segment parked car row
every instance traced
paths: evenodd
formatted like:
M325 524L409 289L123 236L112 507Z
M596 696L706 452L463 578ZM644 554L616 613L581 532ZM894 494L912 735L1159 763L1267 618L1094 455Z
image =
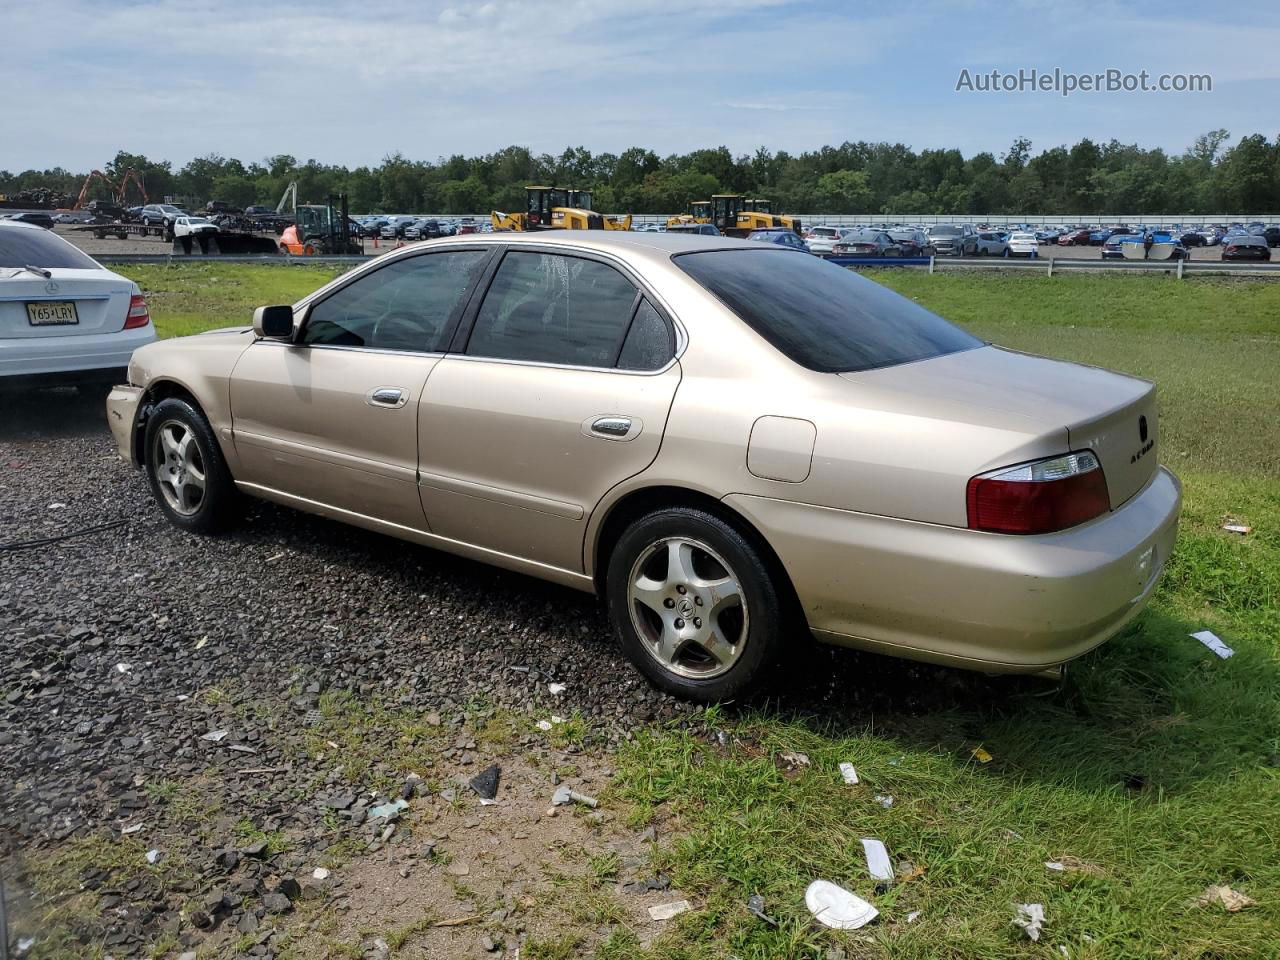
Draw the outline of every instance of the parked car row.
M438 218L415 215L390 215L378 214L352 218L361 237L387 240L425 240L439 237L488 232L492 231L492 226L473 217L449 218Z

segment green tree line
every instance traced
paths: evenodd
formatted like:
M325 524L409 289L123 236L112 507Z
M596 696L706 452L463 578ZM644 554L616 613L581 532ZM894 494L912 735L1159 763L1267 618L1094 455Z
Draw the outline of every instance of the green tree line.
M592 188L595 208L606 212L671 213L716 193L740 193L772 199L778 211L801 213L983 214L991 212L1041 214L1275 213L1280 210L1280 139L1252 133L1232 144L1227 130L1202 134L1183 154L1112 141L1100 144L1089 139L1032 153L1030 140L1019 138L1001 155L981 151L967 158L957 149L914 150L902 144L850 142L797 154L760 148L750 155L735 156L724 146L665 156L639 146L613 155L570 146L557 157L514 145L479 157L456 155L430 162L389 154L379 166L350 168L281 154L250 163L213 154L193 159L180 167L121 150L102 170L116 182L131 167L142 175L152 200L174 195L195 204L216 198L242 207L253 203L275 205L289 183L296 180L303 203L346 192L353 213L472 213L523 208L525 185L537 183ZM44 188L76 196L86 175L59 168L16 173L0 170L0 194ZM95 182L89 197L107 199L109 190Z

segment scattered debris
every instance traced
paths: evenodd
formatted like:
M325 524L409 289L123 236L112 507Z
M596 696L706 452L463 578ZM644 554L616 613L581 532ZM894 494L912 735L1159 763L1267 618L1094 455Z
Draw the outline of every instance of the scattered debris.
M791 767L796 768L810 765L810 759L807 754L796 752L789 752L781 754L781 759Z
M686 900L680 900L668 903L648 907L648 913L653 921L664 921L691 909L690 903Z
M572 789L567 785L563 784L555 790L552 800L552 805L559 806L574 802L580 803L591 808L596 808L599 802L596 798L580 793Z
M1056 872L1075 872L1084 873L1096 876L1102 876L1105 872L1102 868L1095 864L1084 861L1072 856L1063 856L1056 860L1044 862L1046 869Z
M1222 525L1221 529L1225 531L1246 535L1252 532L1252 527L1248 525L1231 522Z
M232 751L247 754L257 754L258 750L255 748L244 744L240 744L229 744L228 749Z
M879 912L873 905L833 883L823 880L814 880L805 891L805 904L815 918L824 925L837 929L857 929L875 919Z
M913 924L921 915L922 911L916 910L908 913L906 917L906 924Z
M859 779L856 770L852 763L848 762L841 762L839 765L839 770L845 783L849 785L858 785Z
M882 841L872 838L862 838L861 840L869 874L874 880L886 882L894 879L894 872L885 846Z
M207 732L199 737L202 740L217 743L224 739L228 735L228 731L224 729L220 729Z
M145 821L124 827L122 827L120 831L122 835L128 835L136 833L142 830L145 825Z
M330 870L323 867L318 867L313 870L312 875L313 879L320 881L327 880L331 875Z
M265 563L273 563L287 556L287 552L279 552L265 559Z
M759 919L774 927L778 926L778 921L766 914L764 911L765 902L762 896L758 894L753 894L747 899L746 907L748 911Z
M548 683L548 690L553 695L561 695L567 688L566 684L557 682Z
M398 816L398 814L409 806L408 802L402 798L390 802L382 804L369 808L368 813L369 817L375 819L392 819Z
M1203 630L1189 635L1196 639L1223 660L1233 657L1234 650L1226 644L1210 630Z
M536 725L538 729L544 732L549 732L553 729L553 725L547 720L543 719L537 721Z
M481 799L482 803L486 802L491 803L495 802L501 770L499 764L493 764L478 774L469 781L469 785Z
M19 939L17 943L17 949L20 954L26 953L28 951L36 944L36 937L30 937L28 938Z
M121 662L116 664L115 667L116 671L121 674L129 674L133 668L131 664Z
M1203 894L1193 902L1196 906L1220 905L1226 912L1233 913L1238 912L1248 907L1256 905L1256 901L1226 885L1210 885L1205 890Z
M435 922L432 926L438 928L454 927L471 923L481 919L481 914L472 914L459 917L447 919Z
M550 722L554 725L560 725L565 723L565 718L555 715L551 715Z
M1013 921L1014 925L1020 927L1032 941L1039 941L1042 926L1045 921L1044 908L1042 904L1034 903L1032 904L1016 904L1017 915Z
M163 853L157 849L152 849L147 852L145 856L148 863L154 865L160 862L163 857Z
M887 809L893 806L894 802L894 798L890 795L876 795L874 798L875 802Z
M981 764L985 764L990 763L993 759L993 755L980 745L971 750L971 755Z
M194 648L195 650L199 650L206 646L209 638L206 634L205 636L203 636L195 643Z

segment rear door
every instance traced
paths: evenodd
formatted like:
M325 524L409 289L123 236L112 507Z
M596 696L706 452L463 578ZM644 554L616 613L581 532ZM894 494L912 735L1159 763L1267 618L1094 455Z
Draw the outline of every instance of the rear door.
M438 363L424 389L419 420L420 480L423 505L433 533L564 570L582 571L585 519L610 487L645 469L656 457L680 374L674 325L634 276L608 258L524 248L506 252L474 316L455 342L456 351Z
M425 527L417 486L418 403L424 386L460 318L464 303L493 251L482 247L401 257L334 290L309 307L295 343L258 340L243 353L234 370L230 389L234 439L241 464L238 479L276 491L414 529Z

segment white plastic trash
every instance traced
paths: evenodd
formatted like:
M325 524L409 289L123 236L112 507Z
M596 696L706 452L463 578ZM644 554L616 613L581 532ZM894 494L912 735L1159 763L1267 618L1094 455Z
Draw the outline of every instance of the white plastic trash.
M841 762L839 765L839 770L845 783L849 785L858 785L859 779L856 770L853 764L849 762Z
M878 881L891 881L894 877L893 869L884 843L878 839L870 838L862 838L861 842L863 847L869 873L872 878Z
M1226 644L1210 630L1203 630L1189 634L1222 659L1227 659L1234 655L1234 650Z
M833 883L823 880L815 880L808 887L805 894L806 905L816 919L827 926L836 929L858 929L878 917L878 911L874 906L857 896Z

